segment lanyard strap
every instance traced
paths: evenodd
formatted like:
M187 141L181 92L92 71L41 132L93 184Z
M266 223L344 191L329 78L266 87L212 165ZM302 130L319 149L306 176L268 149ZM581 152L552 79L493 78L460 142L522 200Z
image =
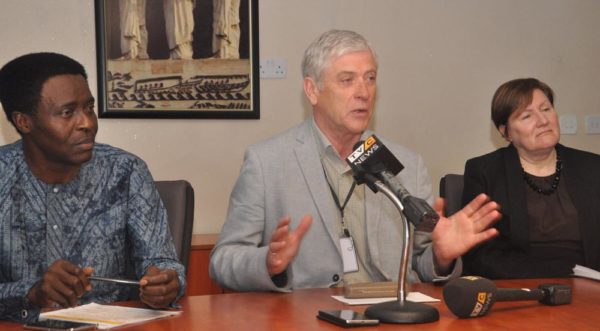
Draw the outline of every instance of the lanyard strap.
M344 234L346 237L350 237L350 235L349 231L346 226L344 220L344 210L354 190L356 185L356 181L353 181L352 185L345 199L343 204L340 204L339 198L338 197L330 183L327 176L325 169L323 168L327 183L329 187L334 201L341 214L341 223Z

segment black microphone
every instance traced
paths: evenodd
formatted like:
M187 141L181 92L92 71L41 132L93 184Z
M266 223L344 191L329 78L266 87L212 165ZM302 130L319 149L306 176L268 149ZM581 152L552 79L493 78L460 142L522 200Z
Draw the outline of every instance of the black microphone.
M433 225L439 220L439 216L425 200L412 196L395 177L404 167L400 162L374 134L363 141L358 142L354 147L354 151L346 160L352 169L356 183L361 184L366 183L369 188L374 192L379 192L375 182L380 181L384 183L389 189L393 191L403 205L403 213L406 217L413 225L417 226L423 222Z
M562 305L571 303L572 295L572 290L569 285L557 284L540 284L537 289L518 288L508 289L497 289L493 282L485 278L474 276L465 276L453 280L444 286L443 293L444 300L450 311L460 318L480 317L487 314L494 303L504 301L513 301L536 300L545 305Z

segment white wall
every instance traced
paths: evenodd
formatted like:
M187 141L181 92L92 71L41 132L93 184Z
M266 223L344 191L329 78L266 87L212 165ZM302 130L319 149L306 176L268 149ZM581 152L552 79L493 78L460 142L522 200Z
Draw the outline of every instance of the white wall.
M436 188L440 176L447 172L462 173L465 159L488 152L503 145L489 119L489 104L495 88L507 80L519 77L534 76L548 83L557 92L556 105L559 113L578 115L579 134L562 137L562 142L570 146L600 153L599 135L584 135L583 116L600 113L600 1L590 0L367 0L259 0L261 57L281 57L288 61L288 77L280 80L261 80L261 120L214 120L100 119L98 141L121 147L142 157L149 165L155 179L189 179L196 193L195 233L218 232L224 220L230 191L237 176L245 147L299 123L310 113L302 91L299 65L304 48L320 33L331 28L353 29L366 36L378 52L380 68L377 110L373 126L378 133L420 152L429 168ZM94 22L93 0L1 0L0 5L0 65L19 55L34 51L52 51L65 53L81 61L88 69L92 93L96 93ZM6 144L19 138L3 115L0 124L0 144Z

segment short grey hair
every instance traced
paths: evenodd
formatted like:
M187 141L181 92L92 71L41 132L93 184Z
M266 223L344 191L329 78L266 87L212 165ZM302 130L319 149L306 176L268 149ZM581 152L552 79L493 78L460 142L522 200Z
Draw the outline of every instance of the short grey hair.
M372 53L374 59L377 65L375 53L368 41L361 35L353 31L345 30L331 30L324 33L318 38L311 43L305 51L302 62L302 73L304 78L309 77L314 80L320 89L322 86L321 75L326 66L330 63L332 59L342 56L349 53L368 50Z

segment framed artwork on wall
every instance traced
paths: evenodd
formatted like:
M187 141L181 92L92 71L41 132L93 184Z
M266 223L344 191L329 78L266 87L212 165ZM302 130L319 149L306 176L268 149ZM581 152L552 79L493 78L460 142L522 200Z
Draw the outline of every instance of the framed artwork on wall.
M201 118L224 119L260 119L259 101L258 0L95 0L96 37L98 77L98 115L102 118Z

